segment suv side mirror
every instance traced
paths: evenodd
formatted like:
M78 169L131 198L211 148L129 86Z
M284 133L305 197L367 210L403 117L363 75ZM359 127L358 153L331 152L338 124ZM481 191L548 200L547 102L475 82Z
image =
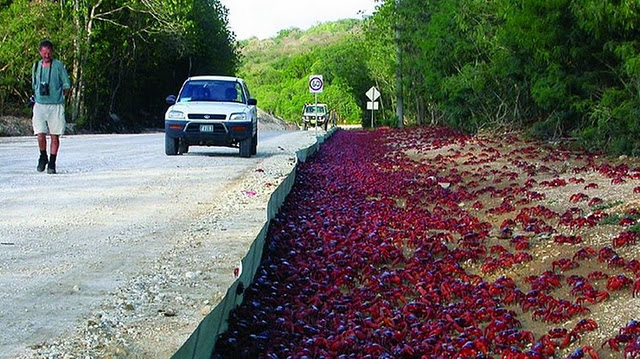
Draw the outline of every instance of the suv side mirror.
M248 101L248 105L252 106L256 106L257 104L257 99L253 98L250 98Z
M169 95L165 100L168 105L174 105L176 102L176 96L174 95Z

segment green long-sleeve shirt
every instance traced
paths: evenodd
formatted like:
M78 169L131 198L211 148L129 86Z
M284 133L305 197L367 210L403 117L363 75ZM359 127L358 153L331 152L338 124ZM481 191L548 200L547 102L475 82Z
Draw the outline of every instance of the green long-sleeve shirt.
M32 70L32 85L35 95L35 102L42 104L64 104L64 98L63 89L65 90L70 89L70 80L64 65L58 59L53 59L49 67L42 67L42 60L38 61ZM49 82L49 96L44 96L40 94L40 84Z

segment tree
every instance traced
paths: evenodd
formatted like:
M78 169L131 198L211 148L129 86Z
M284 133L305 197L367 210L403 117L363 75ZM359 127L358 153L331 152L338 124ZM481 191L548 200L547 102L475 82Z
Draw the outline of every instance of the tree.
M487 127L508 127L522 129L540 138L575 136L583 146L594 149L605 148L614 153L640 153L638 125L640 57L639 53L640 3L632 0L579 1L575 0L505 0L488 2L483 0L427 0L401 1L401 6L394 12L395 0L385 0L367 24L368 47L372 50L370 70L383 92L394 93L393 70L399 66L393 56L392 28L397 20L401 25L403 92L413 106L407 106L406 117L420 125L425 115L431 117L431 123L445 123L471 132Z
M227 11L218 0L174 0L170 1L150 0L75 0L47 2L35 2L16 0L0 6L0 18L6 26L2 27L3 45L0 51L0 71L7 75L0 90L0 99L27 97L30 91L24 80L29 78L31 60L25 61L25 50L19 46L34 48L42 38L49 37L57 46L56 54L65 62L72 78L71 117L78 125L99 130L113 130L113 119L124 118L121 127L142 126L161 116L165 106L152 100L163 98L170 91L174 91L187 76L197 73L233 74L239 62L234 36L227 28Z

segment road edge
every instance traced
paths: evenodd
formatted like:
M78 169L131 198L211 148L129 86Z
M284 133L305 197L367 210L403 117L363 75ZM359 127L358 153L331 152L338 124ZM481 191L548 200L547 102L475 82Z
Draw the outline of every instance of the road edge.
M270 222L277 214L284 201L291 190L295 181L298 164L307 160L311 156L320 149L322 143L331 136L338 129L334 127L325 134L316 137L315 143L310 146L296 151L296 160L293 164L291 169L280 184L276 187L269 199L266 210L265 222L242 261L242 271L239 276L228 288L224 297L216 307L203 319L195 330L172 357L172 359L194 359L198 358L209 359L214 352L216 342L220 334L225 332L228 327L228 320L230 312L243 301L243 290L251 284L260 265L265 241Z

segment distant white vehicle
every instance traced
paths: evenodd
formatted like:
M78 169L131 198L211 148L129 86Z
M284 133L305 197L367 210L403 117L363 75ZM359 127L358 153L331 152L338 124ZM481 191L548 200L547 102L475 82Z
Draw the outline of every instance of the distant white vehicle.
M195 76L187 79L184 83L178 96L171 95L166 98L166 102L170 105L165 115L165 155L180 155L188 152L189 146L197 145L202 146L216 146L239 147L239 153L241 157L249 157L257 153L257 144L258 140L257 131L258 122L257 113L257 100L251 97L248 87L241 78L222 76Z
M311 126L322 126L326 131L328 120L329 114L328 109L326 104L306 104L303 109L302 119L304 128L306 130Z

